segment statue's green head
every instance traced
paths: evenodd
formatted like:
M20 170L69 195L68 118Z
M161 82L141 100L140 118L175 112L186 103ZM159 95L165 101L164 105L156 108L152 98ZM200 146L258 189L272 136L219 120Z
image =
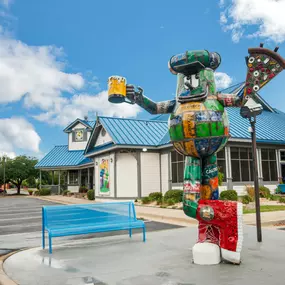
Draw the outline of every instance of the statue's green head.
M179 54L172 57L169 62L169 68L172 73L179 76L178 77L177 100L181 102L185 102L201 100L205 99L209 94L215 94L216 90L214 78L214 72L220 64L221 58L219 54L215 52L211 53L205 50L200 51L188 51L182 54Z

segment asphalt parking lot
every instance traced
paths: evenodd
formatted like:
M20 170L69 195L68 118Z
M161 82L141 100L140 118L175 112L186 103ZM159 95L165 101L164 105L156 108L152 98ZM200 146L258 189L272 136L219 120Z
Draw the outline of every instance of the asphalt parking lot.
M0 254L7 251L7 250L24 248L29 247L36 247L41 245L41 225L42 221L41 214L41 208L45 205L56 205L53 203L29 197L17 197L6 197L0 198ZM64 241L65 240L87 239L88 238L127 234L126 230L114 232L100 233L87 235L66 237L55 239L55 243ZM145 221L147 232L158 231L170 229L179 228L180 226L150 221ZM141 233L140 229L132 231L134 234L138 232Z

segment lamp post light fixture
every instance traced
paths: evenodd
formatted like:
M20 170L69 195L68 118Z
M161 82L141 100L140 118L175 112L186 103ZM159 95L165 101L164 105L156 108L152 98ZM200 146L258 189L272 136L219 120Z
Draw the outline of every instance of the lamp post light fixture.
M240 113L243 118L245 118L249 119L249 120L251 127L249 127L249 132L251 133L252 145L253 170L254 181L255 197L256 218L257 236L257 241L260 242L262 241L261 223L260 212L259 187L257 171L257 161L256 140L256 130L255 126L256 122L256 116L260 115L261 114L263 109L261 105L261 104L256 103L251 97L243 107L241 107Z

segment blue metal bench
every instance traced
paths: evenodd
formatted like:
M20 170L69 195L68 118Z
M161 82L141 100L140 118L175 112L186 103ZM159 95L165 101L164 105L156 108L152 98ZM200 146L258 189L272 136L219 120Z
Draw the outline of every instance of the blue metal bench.
M105 203L70 205L42 206L42 247L45 248L45 231L47 231L49 239L49 253L52 254L52 238L65 236L76 235L122 230L129 230L129 236L132 237L132 229L142 228L143 232L143 240L145 243L145 224L142 220L137 220L134 204L133 202L113 202L109 203Z

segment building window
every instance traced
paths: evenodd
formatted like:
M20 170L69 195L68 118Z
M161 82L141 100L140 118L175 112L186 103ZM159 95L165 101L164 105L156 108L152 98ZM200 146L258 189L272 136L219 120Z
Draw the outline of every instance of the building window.
M172 173L172 183L183 183L184 170L185 160L184 156L175 151L172 151L171 154Z
M184 177L185 157L177 152L172 150L171 155L172 177L172 183L183 183ZM225 151L224 149L217 153L217 163L219 171L223 173L224 175L224 179L222 180L226 181L226 166L225 155Z
M280 151L280 161L285 161L285 151Z
M69 184L78 185L78 170L72 170L70 171L69 172Z
M225 149L223 149L217 153L217 163L219 172L223 173L224 177L223 175L223 180L225 183L226 179L226 164L225 153Z
M276 181L278 180L277 175L277 171L276 154L274 149L261 149L262 168L263 178L264 181Z
M231 160L232 174L233 182L249 181L253 181L253 172L252 153L251 148L244 148L232 147L230 148L231 154Z

